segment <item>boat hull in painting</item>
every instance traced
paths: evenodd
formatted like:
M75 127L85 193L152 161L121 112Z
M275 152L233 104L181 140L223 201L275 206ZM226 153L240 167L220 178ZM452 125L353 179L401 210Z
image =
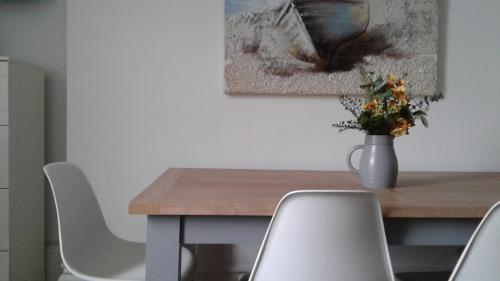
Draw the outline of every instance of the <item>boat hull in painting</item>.
M370 18L370 12L368 0L292 0L294 5L302 19L303 23L321 60L316 65L321 69L327 71L331 71L335 70L334 54L342 44L354 39L366 32Z
M342 0L290 0L285 3L277 14L275 27L286 42L283 42L287 47L288 52L297 59L316 64L316 70L323 71L334 71L338 64L335 60L335 53L341 45L357 37L366 32L370 18L370 14L369 5L367 0L354 0L350 1Z

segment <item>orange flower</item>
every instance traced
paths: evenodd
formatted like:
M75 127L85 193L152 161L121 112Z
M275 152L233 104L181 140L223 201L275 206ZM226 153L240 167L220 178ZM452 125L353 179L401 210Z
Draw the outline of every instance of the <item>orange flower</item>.
M392 87L391 90L394 93L400 92L405 93L406 91L406 87L403 85L399 85L401 86Z
M406 94L406 90L405 86L399 86L391 89L393 95L397 100L402 101L404 102L404 106L407 102Z
M362 109L368 111L373 111L377 108L378 104L378 101L375 99L372 100L366 103L361 106Z
M393 94L394 98L400 100L398 99L406 98L405 93L406 92L397 91L393 91Z
M398 118L395 123L390 133L391 133L392 136L397 137L402 136L402 135L407 133L410 126L409 122L406 119L402 118Z

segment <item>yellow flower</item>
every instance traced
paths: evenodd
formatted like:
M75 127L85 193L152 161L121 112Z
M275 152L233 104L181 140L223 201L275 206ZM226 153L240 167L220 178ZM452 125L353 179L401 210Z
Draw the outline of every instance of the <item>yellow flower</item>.
M397 88L399 89L393 90L395 89L391 89L392 91L392 93L396 99L402 101L402 100L406 101L405 105L408 101L406 97L406 93L405 91L406 89L402 86L401 86Z
M392 86L391 91L395 94L399 92L403 93L403 95L406 91L406 87L402 85L400 86L393 87Z
M400 108L399 106L395 104L389 103L388 106L388 113L395 113L399 112Z
M406 119L402 118L398 118L395 123L390 133L392 136L397 137L402 136L402 135L407 133L410 125L408 121Z
M406 97L403 97L399 99L399 104L400 106L404 106L408 104L408 101Z
M390 99L388 102L388 112L392 113L396 113L400 111L401 110L401 106L399 104L399 100L395 99Z
M388 74L387 77L387 81L390 82L396 82L397 79L396 76L395 76L392 74Z

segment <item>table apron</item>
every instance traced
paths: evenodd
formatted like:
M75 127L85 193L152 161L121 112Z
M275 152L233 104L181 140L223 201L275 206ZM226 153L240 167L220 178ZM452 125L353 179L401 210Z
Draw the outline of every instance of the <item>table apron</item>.
M270 217L256 216L182 216L182 226L181 241L185 244L258 244L262 242L270 221ZM471 236L480 221L479 219L455 219L451 218L437 219L427 219L423 218L413 219L387 218L384 222L388 244L393 245L428 246L454 246L465 245Z

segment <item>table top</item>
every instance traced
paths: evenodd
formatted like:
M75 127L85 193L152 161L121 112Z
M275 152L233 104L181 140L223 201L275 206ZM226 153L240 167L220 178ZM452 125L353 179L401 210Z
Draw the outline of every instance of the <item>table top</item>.
M349 172L337 171L295 171L259 170L200 169L174 168L168 170L129 203L129 213L144 215L187 215L210 216L272 216L278 202L286 193L296 190L362 190L359 179ZM500 173L454 172L400 172L396 189L373 190L380 202L384 217L389 218L481 218L493 204L500 200Z

